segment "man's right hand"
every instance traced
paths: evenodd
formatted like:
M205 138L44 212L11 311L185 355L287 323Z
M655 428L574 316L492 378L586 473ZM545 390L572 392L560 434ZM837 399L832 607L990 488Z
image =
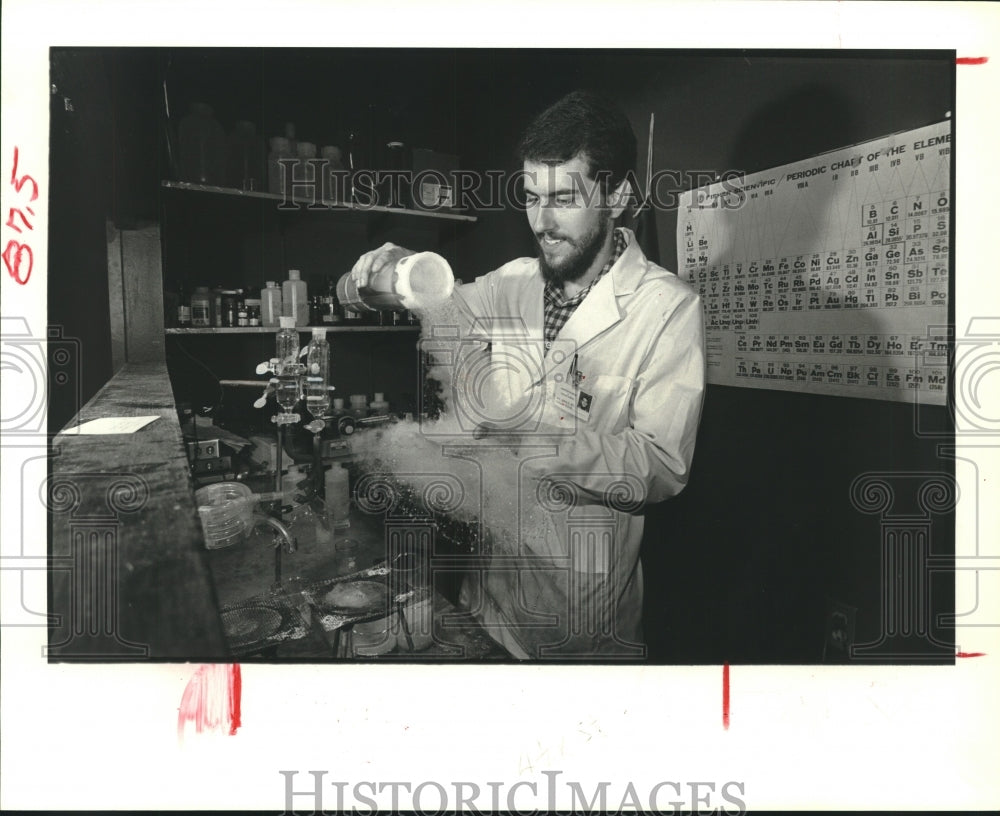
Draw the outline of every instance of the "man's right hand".
M394 268L399 260L410 255L417 254L413 251L387 242L377 249L361 255L352 268L351 273L352 280L358 288L365 287L373 277L385 270Z

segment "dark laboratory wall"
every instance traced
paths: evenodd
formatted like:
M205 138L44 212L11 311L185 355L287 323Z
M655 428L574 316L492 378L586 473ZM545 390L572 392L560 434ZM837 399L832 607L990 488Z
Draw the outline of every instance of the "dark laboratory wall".
M77 367L66 387L50 383L48 422L50 433L58 432L111 375L110 321L108 304L106 218L110 214L114 159L111 116L112 104L105 57L98 51L53 49L51 53L50 140L49 167L48 324L76 349Z
M72 384L51 383L48 422L50 431L58 431L113 374L112 368L108 284L108 221L122 230L159 219L157 185L160 159L155 52L139 49L53 48L50 53L50 179L49 200L48 323L79 352L79 364Z
M918 415L911 405L716 386L709 386L691 481L685 493L651 511L643 554L647 572L647 635L653 657L676 662L814 662L822 659L827 615L834 601L856 608L856 642L877 640L882 628L881 519L856 510L850 499L851 481L865 472L953 473L952 461L937 456L940 439L917 435ZM656 112L655 165L683 169L755 171L943 119L954 110L954 55L923 60L900 54L882 58L746 55L716 58L679 78L666 66L623 90L622 99L643 140L649 111ZM658 214L661 261L676 268L676 211ZM954 552L954 516L947 514L934 518L931 548L938 555ZM935 614L953 609L953 575L936 576L932 588ZM920 428L947 436L951 424L945 408L924 408L919 413ZM949 642L954 633L934 628L935 636Z

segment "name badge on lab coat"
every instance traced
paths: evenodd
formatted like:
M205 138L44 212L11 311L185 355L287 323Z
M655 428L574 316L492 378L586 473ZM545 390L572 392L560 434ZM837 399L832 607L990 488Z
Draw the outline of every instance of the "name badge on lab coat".
M585 422L589 420L594 396L581 388L579 383L584 379L578 371L572 370L566 381L553 383L553 401L559 409L574 416L579 420Z

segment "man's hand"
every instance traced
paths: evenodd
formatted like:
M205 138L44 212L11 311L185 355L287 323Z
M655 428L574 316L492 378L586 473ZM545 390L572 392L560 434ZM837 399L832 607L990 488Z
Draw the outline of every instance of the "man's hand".
M380 273L393 268L400 259L417 253L413 251L387 242L377 249L361 255L352 268L351 273L352 279L358 288L368 286L370 280Z

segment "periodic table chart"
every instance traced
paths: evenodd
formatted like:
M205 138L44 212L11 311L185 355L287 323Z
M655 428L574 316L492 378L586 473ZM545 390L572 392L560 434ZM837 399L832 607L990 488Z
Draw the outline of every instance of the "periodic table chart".
M690 191L683 196L678 218L678 273L701 293L705 317L709 383L941 405L947 397L947 337L949 276L951 123L947 121L834 151L813 158Z

